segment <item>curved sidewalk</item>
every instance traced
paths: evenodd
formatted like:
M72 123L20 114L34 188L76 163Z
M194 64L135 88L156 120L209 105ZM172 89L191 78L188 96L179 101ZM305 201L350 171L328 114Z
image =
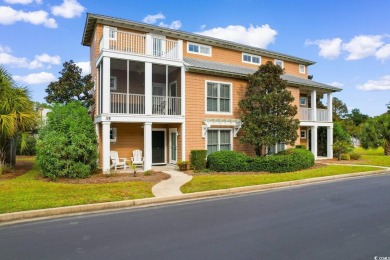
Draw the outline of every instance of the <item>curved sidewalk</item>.
M155 197L166 197L171 196L180 195L184 194L180 191L180 187L191 180L192 176L183 173L179 171L173 170L163 170L163 172L168 174L172 177L170 179L164 180L158 183L152 187L152 193L153 193Z

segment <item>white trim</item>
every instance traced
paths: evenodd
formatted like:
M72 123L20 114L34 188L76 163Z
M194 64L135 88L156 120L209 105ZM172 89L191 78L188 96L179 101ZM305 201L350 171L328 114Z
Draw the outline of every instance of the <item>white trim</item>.
M304 74L306 73L306 66L302 64L300 64L299 67L299 73Z
M109 40L113 40L116 41L117 39L117 28L115 27L109 27L109 31L108 36ZM111 32L113 32L113 36L115 37L111 37Z
M300 139L306 139L307 137L307 131L305 130L300 130ZM302 133L304 133L304 135L302 138Z
M168 140L169 144L169 163L174 164L176 164L178 156L178 132L177 128L169 128L169 136ZM176 133L176 160L172 160L171 155L172 150L171 141L172 141L171 136L172 133Z
M185 121L185 117L180 115L176 116L156 115L141 115L133 114L135 115L127 114L129 115L123 114L114 114L106 113L108 114L104 114L98 115L96 116L94 122L97 123L109 120L110 122L127 123L125 122L132 123L144 123L148 122L153 123L182 123Z
M307 97L302 97L304 96L300 97L299 96L299 101L300 107L307 107L308 103L307 105ZM304 99L305 100L304 104L301 103L301 99Z
M274 59L274 64L280 66L283 70L284 68L284 61L276 59ZM282 63L280 65L276 63Z
M207 56L211 57L212 55L212 46L200 44L191 42L187 42L187 53L190 53L200 55ZM210 52L209 54L203 53L201 53L200 49L202 48L200 47L205 47L209 48ZM199 52L190 51L189 48L190 45L198 46Z
M152 132L154 131L158 132L156 131L163 131L164 133L164 162L160 163L153 163L153 158L151 157L152 166L153 165L158 165L167 164L167 147L166 128L152 128ZM153 140L151 140L151 141L152 144ZM154 137L150 138L152 139ZM153 134L152 135L153 137Z
M242 56L242 62L245 63L251 64L260 65L262 61L261 56L251 54L245 53L243 51ZM250 61L245 61L244 58L245 54L246 56L250 56L251 61L249 62ZM259 63L257 63L253 62L253 58L259 58Z
M230 82L223 82L219 81L205 80L205 114L209 114L226 115L232 115L233 113L233 106L232 108L233 100L233 84ZM207 97L208 99L207 92L207 87L208 83L217 83L218 85L217 94L218 92L217 103L217 108L219 111L220 107L220 86L221 84L225 84L230 86L230 90L229 93L230 97L229 112L209 111L207 111Z
M117 90L117 76L110 76L110 90ZM113 78L113 86L111 86L111 81Z
M205 141L205 149L207 152L208 138L207 131L211 130L215 130L218 131L218 150L216 151L220 151L220 130L223 130L230 131L230 151L234 151L233 142L233 129L231 128L209 128L206 130Z

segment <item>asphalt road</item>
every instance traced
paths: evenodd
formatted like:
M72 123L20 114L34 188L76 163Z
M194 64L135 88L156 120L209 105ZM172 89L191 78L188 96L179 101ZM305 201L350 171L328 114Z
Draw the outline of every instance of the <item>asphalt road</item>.
M365 178L259 193L154 207L133 209L117 212L94 214L13 225L0 228L0 259L376 259L385 259L390 256L390 174Z

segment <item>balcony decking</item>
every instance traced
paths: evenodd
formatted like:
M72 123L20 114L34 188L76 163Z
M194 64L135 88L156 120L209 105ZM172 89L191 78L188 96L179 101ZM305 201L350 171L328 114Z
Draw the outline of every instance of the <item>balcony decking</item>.
M300 121L304 121L321 122L331 122L329 115L328 109L316 109L316 118L314 118L313 111L313 109L311 108L300 107Z

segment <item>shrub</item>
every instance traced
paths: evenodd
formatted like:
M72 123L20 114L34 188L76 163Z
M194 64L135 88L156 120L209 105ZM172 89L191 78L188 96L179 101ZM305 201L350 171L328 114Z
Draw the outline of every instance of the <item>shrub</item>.
M232 151L219 151L213 153L208 156L208 165L210 169L211 170L215 171L220 172L247 171L248 165L248 164L251 160L252 159L238 152Z
M307 149L307 146L305 145L296 145L295 148L302 149Z
M73 178L83 178L88 176L97 166L96 162L98 157L97 152L97 141L93 122L88 113L87 109L82 106L80 102L71 102L66 105L62 105L56 104L53 108L52 112L48 114L48 118L47 123L40 132L37 144L37 161L43 176L48 177L52 179L56 179L60 177Z
M206 159L207 155L207 150L192 150L191 153L191 161L190 161L192 169L195 170L201 170L206 168L206 163L207 163Z
M152 170L148 170L146 171L145 171L143 175L146 176L151 176L154 172Z
M345 153L346 154L341 154L340 159L343 160L350 160L350 155Z
M359 160L361 157L361 155L357 153L351 153L350 155L350 159L355 160Z

